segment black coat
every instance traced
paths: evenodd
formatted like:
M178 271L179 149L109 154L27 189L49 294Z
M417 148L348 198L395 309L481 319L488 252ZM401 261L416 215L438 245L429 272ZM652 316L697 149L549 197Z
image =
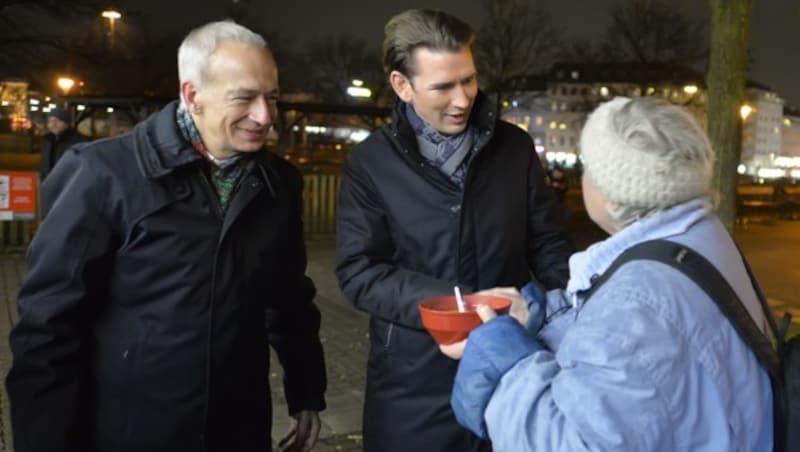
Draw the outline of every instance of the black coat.
M344 294L360 309L371 314L370 333L371 339L364 418L364 445L367 452L416 451L437 452L487 449L487 445L478 445L455 421L448 402L457 363L441 354L431 337L422 328L417 306L426 297L452 293L456 283L467 293L496 286L521 286L530 280L530 270L547 288L564 287L568 278L567 257L575 250L562 229L561 215L550 188L545 185L543 171L529 136L519 128L498 120L482 94L477 100L469 122L480 131L479 150L471 162L463 191L420 155L414 133L398 105L392 124L374 133L348 155L345 165L338 211L337 274Z
M88 138L70 127L58 135L52 133L44 134L40 156L40 164L39 171L41 182L52 171L58 161L67 149L74 145L88 140Z
M313 303L314 285L304 275L306 260L301 221L301 176L282 159L262 151L253 157L223 219L216 196L203 172L204 159L179 136L173 103L140 125L130 134L70 149L44 186L43 200L48 213L29 249L26 274L19 296L20 320L10 336L14 363L7 382L17 452L94 451L100 452L263 451L270 450L269 342L276 349L284 369L289 411L324 409L325 370L318 336L319 312Z

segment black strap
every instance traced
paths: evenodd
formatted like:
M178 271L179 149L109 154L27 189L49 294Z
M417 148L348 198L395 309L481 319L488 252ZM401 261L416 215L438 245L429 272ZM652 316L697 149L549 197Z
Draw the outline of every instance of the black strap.
M587 299L621 267L632 260L654 260L670 266L683 273L699 286L715 303L770 375L773 395L774 451L785 451L788 416L787 396L781 359L783 355L783 344L791 317L788 313L783 320L783 326L779 328L765 297L744 255L740 252L745 267L770 328L775 336L778 347L778 352L774 349L770 340L757 326L738 296L714 265L701 255L690 248L683 245L665 240L653 240L640 243L623 252L601 276L594 280L592 286L584 294Z
M694 281L716 304L757 358L774 379L781 381L782 369L780 359L770 340L757 326L735 292L713 264L700 254L681 244L664 240L651 240L636 245L623 252L601 276L593 281L592 287L583 293L587 299L601 286L623 265L634 260L654 260L668 265L678 270ZM771 313L767 305L764 314L770 319ZM759 298L763 296L759 287L754 283ZM761 306L766 305L765 299Z
M766 297L757 281L747 260L741 250L739 250L744 265L768 323L771 331L776 340L776 343L779 356L784 356L783 350L789 327L791 324L792 315L787 312L784 314L780 327L778 324L769 305Z

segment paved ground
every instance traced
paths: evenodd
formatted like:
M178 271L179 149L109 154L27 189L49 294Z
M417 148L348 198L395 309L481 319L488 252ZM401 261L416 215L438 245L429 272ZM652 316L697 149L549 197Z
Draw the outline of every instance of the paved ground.
M317 300L323 319L321 335L326 354L329 381L328 408L322 415L323 427L320 443L315 450L323 452L348 452L361 450L360 428L366 353L368 342L366 316L357 312L343 300L333 275L334 243L331 238L311 238L308 244L310 262L308 272L315 281L319 292ZM800 255L800 222L785 222L749 223L737 229L736 236L776 310L790 310L800 320L800 268L796 263ZM0 254L0 372L5 375L10 363L7 336L11 326L16 319L14 303L22 273L22 262L20 253ZM273 385L276 419L272 435L277 438L286 430L288 423L280 382L280 366L274 361L271 379ZM576 232L579 246L583 247L602 236L601 232L588 226L585 217L579 212L570 219L570 228ZM4 392L0 390L0 451L11 450L7 399Z

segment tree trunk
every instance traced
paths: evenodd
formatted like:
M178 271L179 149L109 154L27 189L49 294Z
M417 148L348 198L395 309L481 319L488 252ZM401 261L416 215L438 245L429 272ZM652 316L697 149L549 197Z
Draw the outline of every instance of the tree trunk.
M709 69L707 77L708 95L708 132L713 147L716 152L716 161L714 169L714 187L720 195L719 216L729 231L733 231L736 217L737 201L737 167L740 161L741 145L741 121L739 110L745 99L746 68L750 18L752 9L752 0L709 0L711 12L711 47Z

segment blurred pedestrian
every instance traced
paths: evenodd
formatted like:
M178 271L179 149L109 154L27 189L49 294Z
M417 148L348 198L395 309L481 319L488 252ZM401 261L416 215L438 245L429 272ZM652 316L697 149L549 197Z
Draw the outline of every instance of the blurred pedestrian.
M71 125L71 116L68 110L60 108L53 108L47 114L47 119L46 126L48 133L44 135L42 140L39 172L40 174L40 181L44 181L47 176L53 169L68 148L76 144L87 141L89 138L81 134Z

